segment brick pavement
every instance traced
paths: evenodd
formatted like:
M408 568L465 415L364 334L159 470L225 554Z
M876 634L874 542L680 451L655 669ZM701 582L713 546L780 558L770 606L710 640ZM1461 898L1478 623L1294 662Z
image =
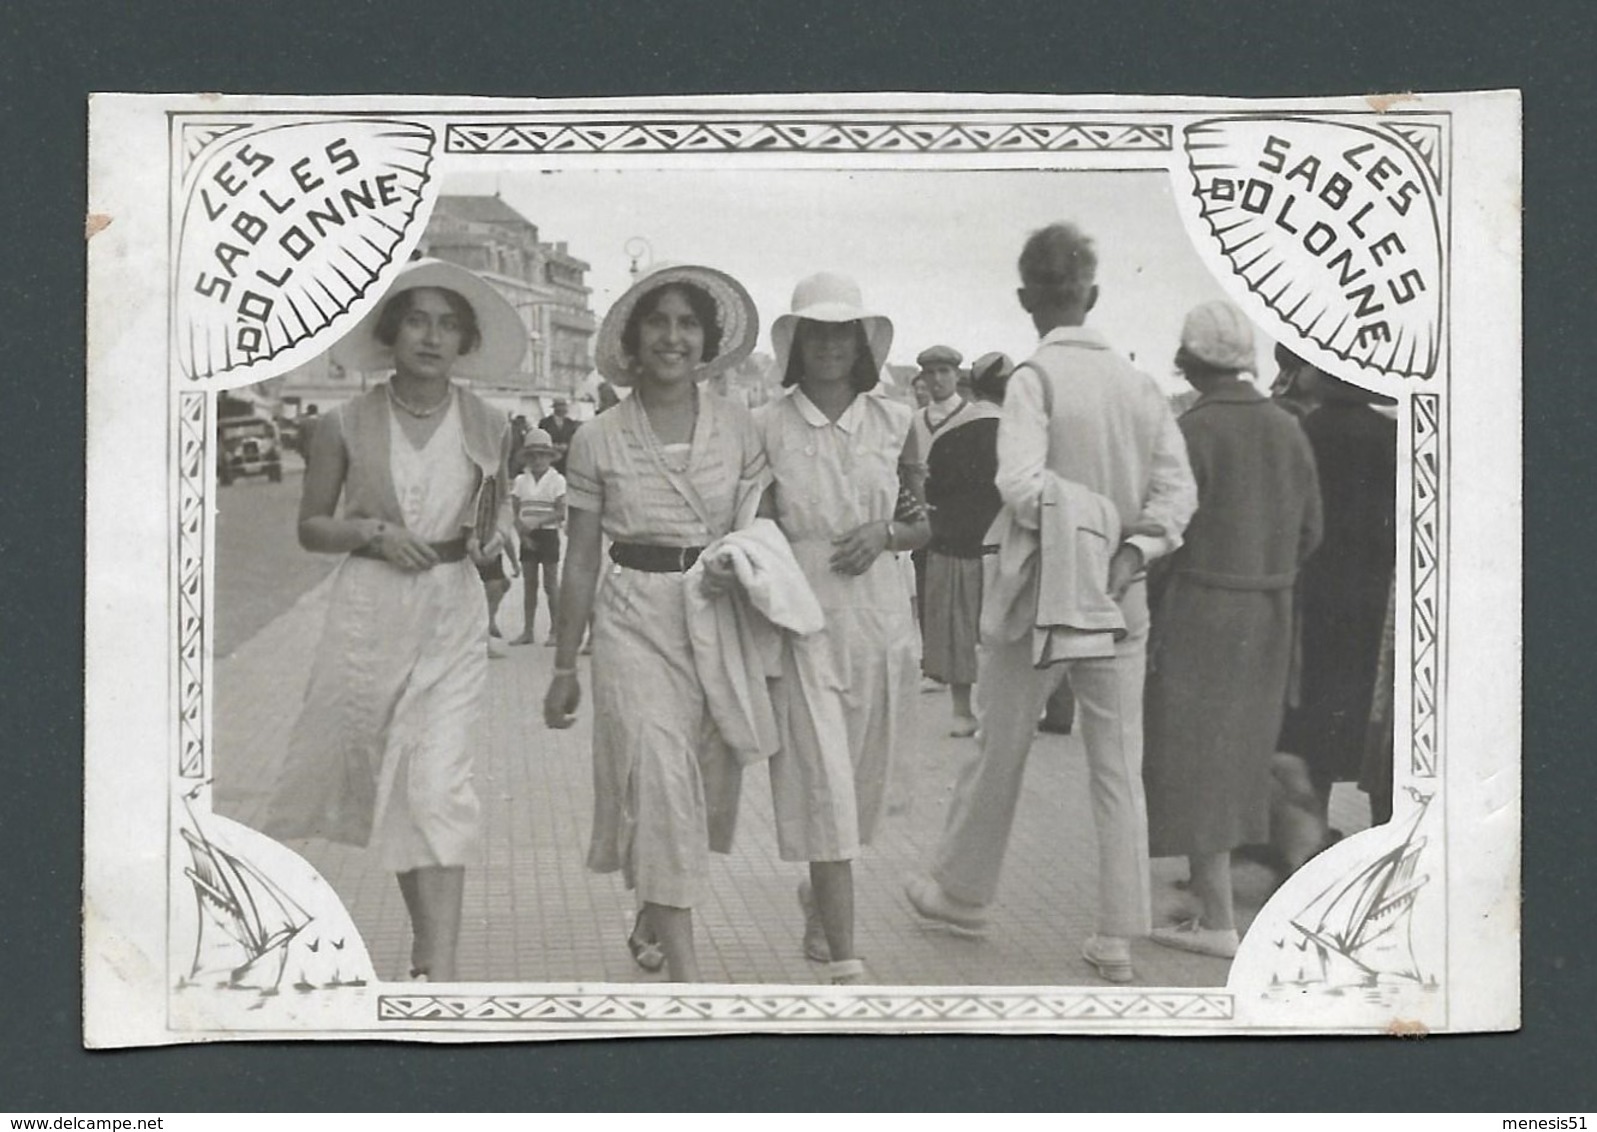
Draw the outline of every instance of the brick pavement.
M856 868L858 946L876 983L904 985L1096 985L1095 974L1079 957L1080 941L1091 931L1095 871L1084 758L1078 737L1039 736L1034 748L1000 893L986 938L974 940L922 925L902 895L903 879L926 859L939 831L957 767L973 743L948 737L948 698L926 694L916 717L919 737L883 828ZM591 808L588 716L567 732L544 729L540 710L554 651L538 643L491 662L477 774L483 812L482 864L468 870L461 950L462 978L472 981L654 981L633 965L624 943L633 904L618 877L591 874L582 866ZM260 816L298 706L326 600L325 581L214 667L215 805L218 812L250 826ZM801 921L793 893L804 869L777 858L767 777L758 767L747 774L734 854L713 858L711 896L695 917L701 960L707 979L731 983L814 983L824 970L804 960L800 947ZM409 928L396 884L359 850L312 841L292 844L338 892L360 930L380 977L399 978L408 962ZM1167 950L1142 940L1133 947L1140 984L1162 986L1221 985L1227 962ZM1155 923L1174 921L1194 907L1176 883L1186 873L1183 861L1157 861L1154 866ZM1268 878L1255 866L1237 865L1238 911L1246 923L1267 893ZM1367 808L1358 792L1339 786L1332 822L1350 831L1367 824ZM522 628L519 586L501 607L500 624L509 637Z

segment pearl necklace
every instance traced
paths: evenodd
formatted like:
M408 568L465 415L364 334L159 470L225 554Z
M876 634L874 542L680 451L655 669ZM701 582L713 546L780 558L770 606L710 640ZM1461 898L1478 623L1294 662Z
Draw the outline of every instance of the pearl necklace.
M414 418L423 419L433 416L447 406L450 400L450 389L446 388L445 396L434 405L425 409L420 409L408 403L398 395L391 381L387 387L390 400L395 406Z

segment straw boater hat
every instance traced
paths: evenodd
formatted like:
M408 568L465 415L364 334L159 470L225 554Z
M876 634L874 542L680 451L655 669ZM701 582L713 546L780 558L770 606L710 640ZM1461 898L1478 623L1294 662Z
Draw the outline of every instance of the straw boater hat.
M482 339L473 351L461 355L453 367L452 377L497 378L516 370L528 346L528 332L513 307L477 274L452 263L434 259L414 260L403 269L383 297L332 350L333 359L346 369L371 373L394 369L392 349L375 338L376 326L389 299L404 291L417 288L439 288L457 292L467 301L475 313Z
M834 323L862 321L875 368L879 372L886 363L894 332L890 318L865 310L858 284L850 276L822 271L799 282L793 293L790 312L776 318L771 333L778 377L785 374L797 324L800 319Z
M694 374L696 380L704 380L733 367L751 354L758 340L758 313L752 298L738 281L721 271L698 265L670 265L657 268L639 279L613 304L605 315L597 336L595 367L615 386L631 386L635 376L631 360L622 348L622 334L637 303L650 292L673 283L686 283L697 287L710 296L716 308L721 334L720 346L716 356L706 361Z

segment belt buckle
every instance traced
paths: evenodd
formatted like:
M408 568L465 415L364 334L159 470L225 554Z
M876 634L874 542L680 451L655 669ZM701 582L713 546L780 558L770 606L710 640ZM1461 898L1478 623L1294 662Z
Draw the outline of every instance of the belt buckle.
M678 561L677 568L677 573L686 573L690 566L688 558L690 548L684 547L677 547L677 557Z

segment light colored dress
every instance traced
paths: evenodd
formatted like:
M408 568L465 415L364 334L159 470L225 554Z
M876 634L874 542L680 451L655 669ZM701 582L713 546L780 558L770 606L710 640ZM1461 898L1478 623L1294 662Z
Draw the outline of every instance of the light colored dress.
M705 896L709 850L728 851L740 782L740 770L711 723L688 632L686 593L682 573L645 573L604 562L605 582L598 590L593 634L594 818L587 865L599 873L620 870L643 902L692 908ZM699 418L687 449L660 443L635 397L585 423L574 436L567 462L567 507L599 513L603 534L618 543L702 548L751 518L769 478L764 453L748 410L701 390Z
M431 866L464 866L473 854L480 806L472 785L472 736L486 679L487 610L480 579L469 558L412 574L377 559L349 555L334 572L328 614L269 817L267 832L279 837L317 836L371 847L395 873ZM341 427L351 465L346 481L346 513L361 510L349 496L351 485L377 478L384 463L404 526L426 542L439 542L461 537L479 478L479 467L468 454L458 394L426 446L415 448L392 415L375 434L336 415L320 427ZM384 452L371 436L387 433Z
M825 613L828 634L844 701L861 844L869 844L883 809L900 748L913 732L911 715L918 693L920 646L906 572L894 554L882 554L862 576L847 576L831 570L833 540L866 522L892 520L899 495L900 463L911 427L911 409L876 392L860 394L834 423L795 386L755 412L775 482L776 517Z

